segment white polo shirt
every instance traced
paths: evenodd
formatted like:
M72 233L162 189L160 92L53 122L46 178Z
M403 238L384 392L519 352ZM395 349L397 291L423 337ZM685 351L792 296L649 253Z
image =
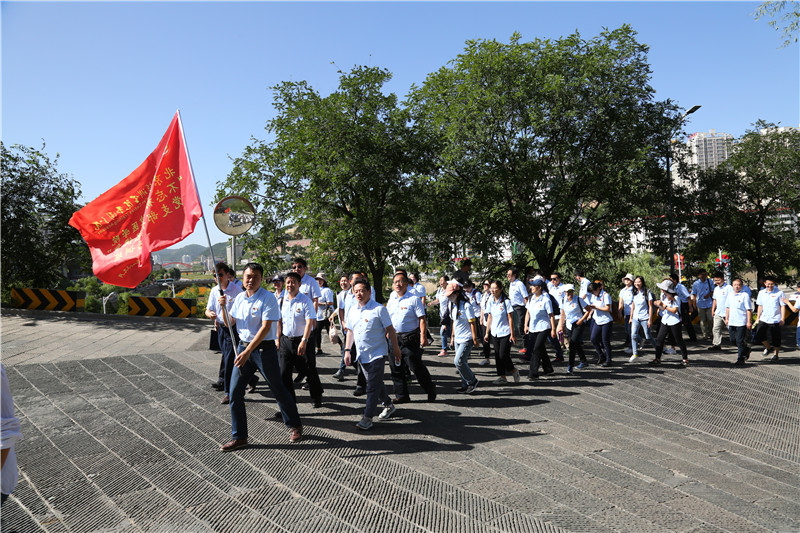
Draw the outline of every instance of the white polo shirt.
M274 294L261 287L250 298L244 290L236 298L230 312L235 320L240 340L246 342L251 342L255 337L263 322L269 320L276 322L281 319L281 316L277 300ZM277 338L277 326L273 323L262 341L274 340Z
M603 290L601 290L600 294L596 296L590 293L587 300L590 305L595 306L611 306L611 298L609 294ZM593 318L596 325L604 325L613 322L613 318L610 311L602 311L595 309L593 314Z
M397 333L407 333L415 330L420 327L420 323L419 319L426 316L425 311L422 306L421 299L407 290L403 296L398 296L396 291L392 293L394 297L387 302L386 307L389 313L394 327Z
M509 299L511 302L512 306L525 306L526 302L525 300L529 295L524 283L518 279L516 279L510 283L509 288Z
M747 322L747 310L753 311L751 296L743 290L737 293L736 293L731 290L726 299L727 308L729 309L728 320L728 326L745 326Z
M385 329L393 324L387 308L371 299L363 306L356 304L352 306L347 313L346 320L346 328L352 331L357 352L357 359L364 363L369 363L387 355L388 347Z
M783 308L786 304L782 300L785 296L783 291L778 290L776 286L770 293L764 289L760 291L756 300L756 304L763 307L761 313L759 321L768 324L778 324L782 318Z
M713 300L716 300L716 309L715 316L725 317L726 299L729 294L733 292L732 287L728 284L723 282L723 286L715 286L713 293Z
M309 297L302 293L298 292L294 299L290 299L288 294L284 297L281 308L282 335L289 337L300 337L304 335L307 319L315 320L315 315L313 302Z
M631 304L633 300L633 287L632 285L629 287L625 287L620 290L619 295L619 300L623 301L624 311L624 316L629 317L631 313Z
M550 316L553 312L552 302L548 293L543 292L538 297L531 295L526 307L529 314L529 322L528 326L530 331L535 333L551 329Z
M220 294L220 286L216 285L210 291L206 308L217 314L216 322L221 326L224 326L222 311L218 301ZM237 295L243 291L238 285L229 282L227 287L222 292L227 297L226 304L226 310L230 313L234 301Z

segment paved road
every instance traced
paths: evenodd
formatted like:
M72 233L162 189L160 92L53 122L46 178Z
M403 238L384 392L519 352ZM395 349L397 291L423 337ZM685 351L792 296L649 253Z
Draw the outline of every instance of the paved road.
M742 369L732 367L733 353L709 355L699 345L691 346L692 365L684 370L666 356L663 367L621 364L608 370L593 367L571 378L557 365L557 374L533 383L492 387L492 370L475 366L482 383L473 397L456 395L457 380L450 358L425 357L441 390L436 403L426 403L418 386L412 388L413 403L400 406L395 420L378 423L369 435L354 428L363 408L363 398L352 398L353 376L341 384L331 379L339 358L330 354L319 359L325 389L325 406L314 410L305 391L297 390L306 433L303 442L289 445L286 428L271 417L276 407L266 387L247 398L252 447L226 455L217 449L230 435L229 411L208 384L215 375L220 355L207 350L209 328L202 322L155 319L133 320L2 312L2 353L26 439L17 446L22 481L2 510L2 531L88 532L186 531L445 532L671 531L692 532L800 531L800 353L789 350L780 365L753 363ZM785 332L786 345L793 339L794 330Z

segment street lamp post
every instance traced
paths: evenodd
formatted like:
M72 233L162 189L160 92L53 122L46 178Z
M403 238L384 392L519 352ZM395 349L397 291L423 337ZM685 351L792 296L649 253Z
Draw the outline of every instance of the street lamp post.
M672 131L668 140L668 148L666 158L666 166L668 190L668 214L667 214L669 246L668 259L668 263L671 271L675 255L675 244L673 222L673 185L670 160L672 141L672 137L682 125L685 118L689 115L697 111L701 106L695 105L682 115L679 123L675 130Z

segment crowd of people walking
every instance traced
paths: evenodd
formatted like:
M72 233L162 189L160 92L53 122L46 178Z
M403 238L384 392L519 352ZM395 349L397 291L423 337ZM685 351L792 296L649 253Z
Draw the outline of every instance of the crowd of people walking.
M709 342L708 350L721 350L725 328L737 354L734 366L746 366L753 346L762 344L765 361L779 362L782 328L789 316L800 308L800 285L790 298L777 288L774 278L767 276L759 285L756 298L739 277L728 284L722 273L701 271L689 290L674 273L649 289L643 276L624 275L616 300L601 279L590 281L582 270L574 273L574 283L564 283L561 274L530 271L523 277L515 267L506 271L506 281L485 278L477 287L470 278L471 262L465 259L452 277L440 276L434 297L430 301L418 273L399 269L393 273L391 293L385 305L379 304L365 272L351 272L339 278L340 293L334 294L322 272L311 278L304 258L294 258L291 272L272 276L273 292L262 287L264 269L256 263L246 264L240 288L233 272L224 262L217 265L218 284L209 297L206 315L214 321L222 354L218 379L211 385L225 393L221 403L230 404L233 438L220 449L228 452L249 445L244 394L256 390L259 372L266 380L280 408L275 415L288 426L290 442L302 440L302 425L298 412L295 385L303 382L314 408L322 407L324 390L316 365L325 329L341 360L333 378L342 382L352 366L357 376L354 396L366 396L365 410L355 427L365 431L372 429L376 415L380 421L393 417L398 405L412 401L409 384L415 379L430 403L437 399L437 386L423 358L425 348L432 342L426 307L439 306L440 358L453 354L453 365L459 377L458 393L475 394L480 382L469 362L473 349L480 348L479 366L489 366L493 354L496 377L490 385L501 386L522 381L521 367L513 361L511 347L519 344L518 354L528 367L525 378L532 381L555 372L554 363L566 362L566 374L573 374L594 364L606 368L620 363L612 343L615 322L624 324L624 362L636 365L648 347L654 354L647 364L659 366L664 355L678 354L681 367L690 365L686 342L700 342L692 320L698 317L702 339ZM390 396L383 376L388 359L394 398ZM800 326L795 341L800 346ZM584 347L587 339L594 351Z

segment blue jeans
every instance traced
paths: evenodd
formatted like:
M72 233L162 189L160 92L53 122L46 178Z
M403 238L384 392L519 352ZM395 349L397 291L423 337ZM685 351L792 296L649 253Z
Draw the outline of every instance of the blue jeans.
M246 386L257 367L265 378L278 404L285 424L289 427L302 427L294 398L284 385L282 381L276 345L274 341L263 341L261 345L252 352L248 361L242 368L234 366L231 382L230 406L232 425L232 436L234 440L248 438L248 433L246 412L244 399ZM239 344L239 354L246 346Z
M360 362L366 381L366 406L364 416L371 418L377 413L379 403L385 407L391 405L391 400L387 394L384 379L384 373L386 357L381 357L371 362L367 363ZM394 364L393 360L390 364Z
M638 355L639 343L642 340L639 333L640 329L644 332L644 340L650 341L651 346L655 347L647 322L647 319L641 319L633 318L630 325L631 333L631 338L632 352L634 355Z
M461 343L455 340L455 346L456 354L454 359L454 363L461 377L461 384L463 388L475 382L475 376L468 364L468 359L474 344L473 340L471 339Z
M442 350L446 351L448 348L448 342L452 334L451 327L452 329L452 325L447 325L449 326L440 327L441 337L441 342Z

